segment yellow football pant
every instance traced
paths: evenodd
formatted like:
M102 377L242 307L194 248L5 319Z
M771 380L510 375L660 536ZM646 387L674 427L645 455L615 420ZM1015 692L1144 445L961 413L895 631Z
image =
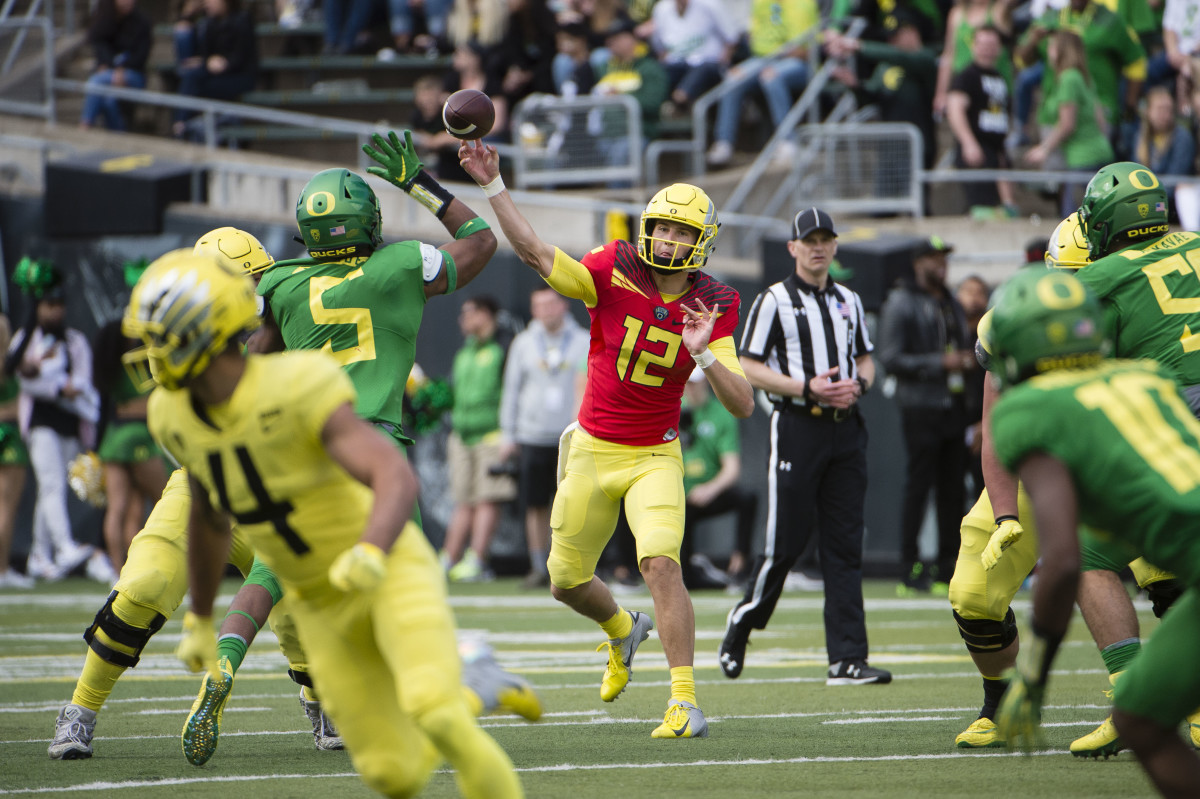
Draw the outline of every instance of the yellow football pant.
M627 519L636 542L638 562L650 557L667 557L678 563L684 528L685 501L681 450L678 440L654 446L632 446L616 444L592 437L581 429L576 429L571 436L565 467L565 474L558 486L551 513L552 540L548 561L548 570L553 584L561 588L571 588L590 582L603 549L614 532L623 497Z
M358 773L370 788L387 796L408 797L419 792L442 756L455 769L460 791L464 797L506 799L523 795L509 757L479 726L463 698L453 616L447 603L444 577L435 553L418 526L410 521L390 551L383 583L373 592L343 593L324 583L315 588L287 589L294 600L293 616L310 657L310 670L325 710L335 722Z

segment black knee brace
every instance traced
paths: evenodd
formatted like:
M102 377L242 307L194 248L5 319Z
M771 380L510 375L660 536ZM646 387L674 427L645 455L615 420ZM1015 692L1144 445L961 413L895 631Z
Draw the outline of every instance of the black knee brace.
M1146 588L1148 596L1152 603L1153 614L1160 619L1170 607L1182 594L1187 587L1177 578L1169 578L1151 583Z
M970 652L989 653L1002 650L1016 640L1018 631L1013 611L1009 608L1003 620L999 621L987 619L964 619L956 611L952 611L960 634Z
M293 682L311 689L314 688L313 681L307 672L301 672L288 668L288 674Z
M111 607L119 593L114 590L110 594L106 602L96 615L92 624L85 630L83 637L93 651L104 660L114 665L129 668L137 665L140 659L140 654L150 639L165 623L166 617L160 613L154 619L148 628L139 628L128 624L116 616ZM129 654L115 650L95 636L97 629L101 630L113 641L134 649L134 654Z

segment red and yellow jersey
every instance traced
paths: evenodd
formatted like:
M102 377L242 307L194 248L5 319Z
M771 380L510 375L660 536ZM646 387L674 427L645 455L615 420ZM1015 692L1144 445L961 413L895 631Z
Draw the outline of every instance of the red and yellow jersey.
M563 294L585 300L591 317L587 384L579 415L579 426L596 438L623 445L648 446L677 439L682 392L695 363L682 342L683 318L681 303L695 308L697 300L718 312L710 346L726 366L741 374L732 340L738 322L739 296L735 290L702 272L696 272L688 290L680 296L664 297L659 293L649 266L641 260L633 244L619 239L592 251L582 259L583 270L567 268L573 262L559 251L555 263L555 273L547 281Z

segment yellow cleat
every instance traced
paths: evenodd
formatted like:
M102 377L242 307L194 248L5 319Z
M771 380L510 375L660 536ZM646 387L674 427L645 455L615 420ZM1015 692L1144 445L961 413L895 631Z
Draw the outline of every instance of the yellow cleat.
M1124 748L1110 715L1096 730L1072 742L1070 746L1070 753L1076 757L1107 758L1120 752Z
M628 636L618 639L610 639L599 646L596 651L602 651L606 646L609 651L609 660L602 678L601 699L605 702L612 702L624 691L632 675L631 662L640 643L646 640L654 626L653 622L648 614L636 611L628 611L633 619L632 628Z
M231 693L234 676L226 657L219 660L220 676L217 680L206 674L197 698L185 723L181 736L183 752L188 762L195 766L202 766L214 755L218 743L219 729L224 707Z
M1195 749L1200 750L1200 710L1198 710L1188 716L1187 719L1189 725L1190 741Z
M968 728L958 735L955 740L956 747L969 749L980 748L1004 747L1008 744L1000 734L994 721L988 718L980 717L970 724Z
M672 703L667 709L663 723L652 732L652 738L663 739L690 738L703 738L708 737L708 726L705 718L701 710L690 702L678 701Z

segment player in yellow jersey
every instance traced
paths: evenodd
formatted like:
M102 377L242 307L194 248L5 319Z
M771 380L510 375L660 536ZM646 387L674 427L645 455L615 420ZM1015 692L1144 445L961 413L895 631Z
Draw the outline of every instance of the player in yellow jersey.
M178 653L187 664L216 673L216 643L211 614L233 518L294 600L293 615L324 705L339 727L355 767L370 787L387 796L412 796L420 790L440 757L456 769L460 791L467 797L518 797L523 794L507 755L477 725L460 692L454 625L436 555L411 518L418 489L410 465L380 432L354 414L354 388L335 360L317 351L244 356L236 339L259 323L251 280L211 258L175 251L154 262L136 286L125 317L124 332L145 342L150 373L159 385L149 401L149 422L156 439L188 472L193 499L189 525L190 607Z

